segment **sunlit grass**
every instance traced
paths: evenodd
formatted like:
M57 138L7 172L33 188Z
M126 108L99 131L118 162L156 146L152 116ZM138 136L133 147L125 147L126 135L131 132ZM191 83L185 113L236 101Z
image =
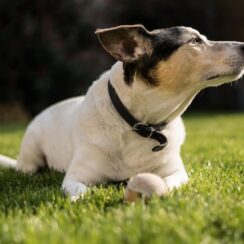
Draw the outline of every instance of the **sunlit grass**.
M135 204L128 204L123 202L124 185L104 185L95 187L83 199L76 203L71 203L60 190L63 174L47 170L30 177L12 170L0 168L0 243L111 243L243 243L244 233L244 194L243 190L244 168L244 114L233 114L231 115L192 115L185 118L187 134L187 139L182 151L182 155L190 178L189 184L174 192L166 199L154 198L146 204L142 202ZM16 157L25 126L17 123L8 125L0 125L0 153Z

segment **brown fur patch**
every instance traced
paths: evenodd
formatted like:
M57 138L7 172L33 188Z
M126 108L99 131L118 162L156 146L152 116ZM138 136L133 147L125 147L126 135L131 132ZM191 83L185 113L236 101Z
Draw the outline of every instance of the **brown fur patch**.
M172 55L167 61L160 61L150 72L151 77L158 81L158 85L161 89L168 90L176 92L181 89L188 84L193 82L194 70L197 64L196 64L198 57L198 53L191 48L185 45L181 47L174 53Z

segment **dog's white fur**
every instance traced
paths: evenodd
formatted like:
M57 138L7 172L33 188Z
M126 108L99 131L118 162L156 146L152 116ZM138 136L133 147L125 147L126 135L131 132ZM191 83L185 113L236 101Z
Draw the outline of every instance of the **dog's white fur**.
M184 127L180 117L173 119L163 131L168 140L168 146L162 151L155 153L151 151L152 147L157 145L157 141L141 137L131 130L130 126L122 119L113 106L108 95L107 85L109 78L125 105L144 121L148 119L154 121L161 118L152 118L159 112L154 108L155 115L150 119L149 115L150 103L155 104L152 99L159 99L157 94L148 93L144 84L139 81L135 82L132 90L123 81L123 70L121 62L117 62L110 71L103 74L90 88L85 98L81 97L73 98L57 104L49 108L36 117L29 126L23 139L16 169L26 172L34 172L46 162L49 167L66 172L62 188L72 196L76 196L85 191L87 185L92 185L101 182L112 180L117 181L127 179L140 172L151 172L155 173L163 178L169 189L179 186L188 180L180 155L180 148L185 136ZM162 96L160 105L163 99L163 108L159 107L161 117L166 119L174 108L178 107L182 99L166 96L164 100ZM6 162L6 157L0 160ZM186 108L184 106L179 114Z

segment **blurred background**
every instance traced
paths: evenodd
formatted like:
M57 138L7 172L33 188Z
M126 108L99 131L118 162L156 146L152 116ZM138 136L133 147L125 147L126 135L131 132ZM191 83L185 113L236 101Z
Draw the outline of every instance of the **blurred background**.
M178 25L192 26L213 40L231 40L244 41L244 0L204 0L200 1L192 0L143 0L139 1L127 0L120 1L104 0L0 0L0 6L0 121L12 119L20 120L30 118L54 102L73 96L84 94L91 83L104 71L109 68L115 62L101 47L94 33L96 28L110 27L122 24L130 24L141 23L149 29L161 28ZM210 88L203 91L196 98L190 109L196 111L210 111L214 110L235 111L244 111L244 79L242 82L224 85L218 88Z

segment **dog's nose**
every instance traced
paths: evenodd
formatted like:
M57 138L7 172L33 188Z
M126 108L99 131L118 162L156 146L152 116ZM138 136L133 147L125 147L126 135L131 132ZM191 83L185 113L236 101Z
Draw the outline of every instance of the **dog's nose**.
M240 48L244 55L244 44L241 44Z

